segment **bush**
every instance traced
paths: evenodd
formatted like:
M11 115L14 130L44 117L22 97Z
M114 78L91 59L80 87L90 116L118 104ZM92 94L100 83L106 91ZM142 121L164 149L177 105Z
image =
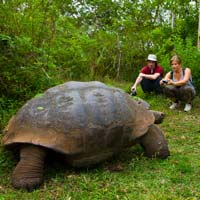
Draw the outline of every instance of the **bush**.
M192 41L189 39L185 40L185 41L181 39L178 37L174 37L169 40L168 39L164 45L165 46L175 47L173 51L169 51L169 53L163 54L160 56L161 64L165 69L165 73L166 73L171 70L170 61L171 57L176 54L180 56L182 60L182 65L184 68L188 67L191 69L193 81L198 94L200 91L200 78L199 80L200 69L199 65L200 61L200 52L196 47L192 45Z

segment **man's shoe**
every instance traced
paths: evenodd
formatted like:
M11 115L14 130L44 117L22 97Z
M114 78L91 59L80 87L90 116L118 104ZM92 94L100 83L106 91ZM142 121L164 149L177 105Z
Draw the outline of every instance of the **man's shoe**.
M192 107L191 104L186 104L184 110L186 112L190 111Z

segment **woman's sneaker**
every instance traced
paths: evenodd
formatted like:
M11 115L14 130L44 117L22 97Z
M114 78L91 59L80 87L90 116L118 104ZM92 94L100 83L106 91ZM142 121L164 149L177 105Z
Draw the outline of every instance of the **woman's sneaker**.
M175 102L173 103L172 104L169 108L172 110L178 107L179 104Z
M190 111L192 107L191 104L186 104L184 110L186 112Z

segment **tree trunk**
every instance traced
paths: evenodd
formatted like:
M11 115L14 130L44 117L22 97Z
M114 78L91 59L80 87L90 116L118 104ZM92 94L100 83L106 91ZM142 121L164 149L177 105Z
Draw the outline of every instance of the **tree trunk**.
M120 74L121 62L121 46L119 38L119 35L117 35L117 70L116 79L119 79Z
M171 18L171 27L173 31L175 27L176 16L173 10L171 14L172 15Z
M197 48L200 49L200 0L199 1L199 17L198 30L198 41Z

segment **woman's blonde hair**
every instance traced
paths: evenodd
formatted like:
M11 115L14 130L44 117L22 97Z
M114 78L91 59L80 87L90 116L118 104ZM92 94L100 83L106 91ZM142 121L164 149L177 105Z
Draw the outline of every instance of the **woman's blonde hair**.
M174 55L170 60L170 65L171 65L173 61L177 61L178 64L182 64L180 63L182 62L180 57L178 55Z

